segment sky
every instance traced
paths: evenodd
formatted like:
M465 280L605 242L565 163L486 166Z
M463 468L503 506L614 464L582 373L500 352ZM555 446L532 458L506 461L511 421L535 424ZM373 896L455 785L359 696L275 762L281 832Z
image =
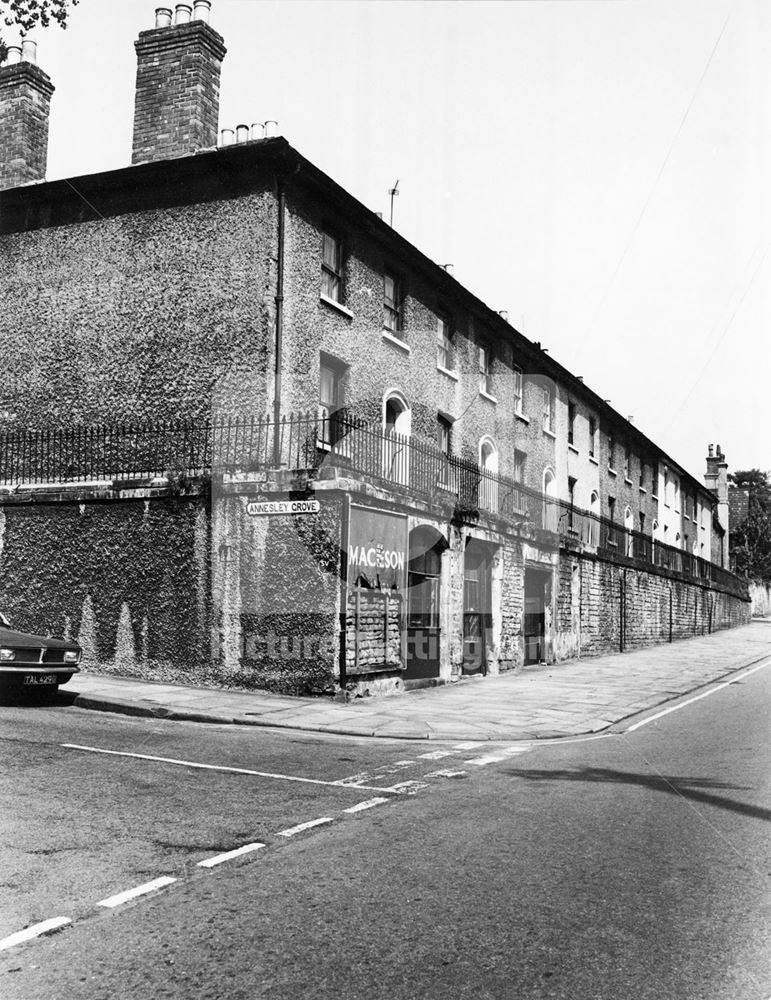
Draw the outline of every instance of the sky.
M696 477L703 478L708 443L720 443L731 469L771 468L771 63L768 0L433 0L213 0L211 21L229 48L222 70L220 128L275 119L277 133L371 209L389 214L388 190L399 180L393 226L494 310L506 310L511 323L589 385ZM154 23L154 0L80 0L66 29L36 30L39 63L57 87L52 103L48 179L123 167L130 162L136 59L132 41Z

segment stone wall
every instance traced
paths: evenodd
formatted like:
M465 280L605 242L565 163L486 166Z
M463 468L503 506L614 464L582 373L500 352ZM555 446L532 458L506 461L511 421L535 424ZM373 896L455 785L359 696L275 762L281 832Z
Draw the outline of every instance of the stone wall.
M750 595L752 606L752 617L763 617L771 615L771 584L760 581L751 581L749 584Z
M632 650L678 639L696 636L746 623L750 617L750 603L739 596L678 578L675 574L657 574L631 566L619 565L585 554L563 554L558 569L559 584L556 599L555 654L557 659Z

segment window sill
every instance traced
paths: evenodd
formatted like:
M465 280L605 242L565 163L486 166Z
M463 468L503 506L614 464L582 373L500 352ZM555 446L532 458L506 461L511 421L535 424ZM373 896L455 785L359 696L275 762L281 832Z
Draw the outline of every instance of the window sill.
M523 413L519 411L515 411L514 414L515 418L528 425L530 424L530 419Z
M554 440L556 440L557 435L556 434L556 433L545 428L543 428L543 433Z
M651 494L651 499L656 502L658 503L659 499L659 497L653 494Z
M589 455L589 461L593 464L597 466L599 465L599 460L593 456Z
M647 489L641 486L639 488L640 493L645 494L647 494Z
M402 350L407 354L411 353L411 347L406 343L385 328L382 333L382 339L392 344Z
M576 454L580 454L579 449L572 444L568 443L568 450Z
M632 480L627 477L625 477L624 481L626 485L632 486L633 485Z
M452 371L437 363L437 371L457 382L459 380L459 376L456 372Z
M608 465L608 470L607 468L608 473L614 477L617 477L617 472L609 466Z
M480 389L478 394L492 403L497 405L498 401L496 397L493 396L484 390Z
M329 297L322 293L320 296L320 301L325 304L338 311L349 318L354 318L353 312L341 303Z

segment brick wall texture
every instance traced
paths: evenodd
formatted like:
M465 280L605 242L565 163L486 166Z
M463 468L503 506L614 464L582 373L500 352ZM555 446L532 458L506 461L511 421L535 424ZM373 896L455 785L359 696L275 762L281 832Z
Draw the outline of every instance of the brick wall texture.
M142 32L136 42L137 64L133 150L132 163L139 163L187 155L217 145L220 71L225 50L221 36L200 20L189 23Z
M0 67L0 189L10 188L33 181L44 179L46 174L50 102L54 89L48 76L35 65L24 62Z

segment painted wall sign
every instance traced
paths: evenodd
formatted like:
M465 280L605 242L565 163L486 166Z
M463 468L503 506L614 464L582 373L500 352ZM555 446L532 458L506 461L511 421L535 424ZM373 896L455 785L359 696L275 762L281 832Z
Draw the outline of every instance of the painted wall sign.
M402 591L406 590L408 553L407 517L367 508L351 506L348 548L348 576L351 586L361 586L378 590L394 590Z
M248 501L246 506L248 514L253 516L277 514L290 515L320 513L320 501L313 499L308 500L292 500Z

